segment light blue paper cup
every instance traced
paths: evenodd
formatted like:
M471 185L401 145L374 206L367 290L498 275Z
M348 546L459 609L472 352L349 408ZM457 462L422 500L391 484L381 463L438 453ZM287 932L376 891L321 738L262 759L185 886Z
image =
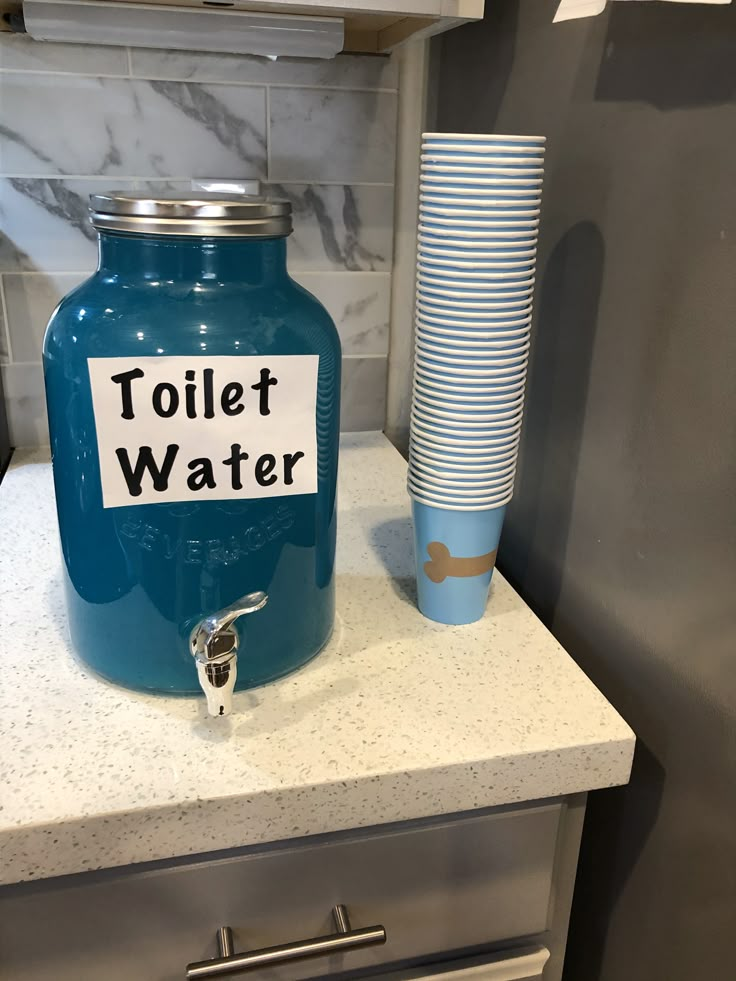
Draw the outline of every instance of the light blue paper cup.
M515 467L504 474L486 473L476 474L474 478L465 474L456 475L450 474L438 478L419 467L415 460L412 465L414 479L419 486L424 486L429 492L434 488L447 493L459 493L464 490L466 498L475 494L489 494L500 493L510 487L515 477Z
M469 467L462 470L456 468L450 471L438 470L439 466L451 466L443 461L432 460L425 462L424 458L413 453L411 459L413 467L423 466L432 471L443 473L447 472L457 474L457 480L466 478L470 481L484 478L489 471L487 463L473 468ZM500 474L506 472L512 473L517 465L517 457L510 457L509 459L498 463L496 472ZM419 469L414 472L419 473Z
M431 266L451 267L455 275L461 275L457 269L477 270L477 274L485 274L510 272L516 269L533 266L537 256L537 242L533 241L527 244L512 243L511 247L507 246L492 250L493 254L489 256L474 254L468 255L457 253L466 251L427 243L419 246L417 257L417 269L425 265ZM476 274L467 278L477 278Z
M468 240L467 244L456 244L448 239L438 239L431 241L424 232L423 239L420 243L417 255L417 261L423 264L452 266L456 267L458 263L480 264L479 269L503 273L511 263L535 264L537 244L535 240L521 243L514 239L503 242L497 240L483 239Z
M498 268L501 272L511 262L535 264L537 244L535 239L523 243L516 240L508 240L504 243L496 242L477 242L466 245L442 238L430 240L424 234L420 240L417 256L417 262L456 266L460 263L465 264L460 268L472 268L475 263L479 270Z
M520 441L520 430L513 434L494 440L489 440L482 442L467 440L456 440L447 436L438 437L432 433L424 433L415 426L413 433L415 444L430 450L434 449L442 453L452 454L456 460L468 459L468 466L473 466L477 463L485 463L489 457L499 454L517 451Z
M533 207L541 207L542 193L541 184L533 186L526 186L524 182L520 182L521 186L513 186L509 184L500 185L496 183L475 184L464 181L447 184L421 179L419 190L420 194L425 194L471 198L475 200L506 199L527 204L534 202Z
M497 397L485 396L475 399L465 396L452 397L446 393L438 393L415 385L413 392L414 403L439 410L482 415L497 411L506 411L523 404L525 394L524 387L520 386L514 393L509 394L503 393Z
M468 354L484 358L496 358L529 349L526 345L530 343L530 331L524 327L518 334L506 336L502 332L496 342L486 336L486 331L478 330L478 341L474 343L466 337L440 337L435 334L429 334L422 330L417 332L415 353L431 357L435 355L451 355L458 358L458 344L462 344L463 358Z
M477 323L450 326L431 323L424 320L416 322L416 347L437 349L464 348L479 351L484 347L494 352L491 356L496 357L495 351L510 352L530 340L530 322L527 318L526 323L506 326L508 322L503 321L504 326L496 327L493 321L482 320Z
M423 243L432 246L445 245L450 248L455 248L494 251L523 251L536 246L538 235L538 226L526 225L504 229L486 229L486 234L475 233L472 229L437 227L430 228L421 223L418 230L419 250L421 254Z
M472 198L467 201L459 201L455 200L451 202L439 200L435 196L421 195L419 206L421 215L433 220L445 220L458 219L462 221L491 221L508 220L519 221L539 218L541 211L541 207L530 207L518 206L515 200L507 202L501 201L496 205L484 202L478 203Z
M486 341L474 346L468 344L463 346L462 354L458 354L457 342L450 341L440 344L435 341L430 342L418 337L416 351L428 357L449 357L460 358L474 364L479 360L484 362L490 359L496 360L520 355L524 352L529 350L529 333L525 336L520 338L511 346L494 345Z
M437 143L466 143L478 146L503 144L521 148L526 147L537 147L544 148L546 141L546 136L540 135L481 133L465 133L429 131L421 133L422 144L433 145Z
M522 193L527 197L540 196L542 187L542 178L522 179L507 177L502 178L437 174L429 174L423 172L420 176L420 190L426 192L431 188L441 188L449 194L452 190L471 191L475 194L480 193L499 195Z
M412 413L416 419L430 425L437 426L446 426L451 429L467 429L470 436L485 429L496 429L508 425L519 417L523 408L523 403L509 406L501 406L489 408L483 413L468 413L454 407L450 411L422 403L417 397L412 400Z
M492 319L478 321L470 324L462 323L458 318L457 333L453 332L452 325L438 324L429 320L430 330L425 332L423 325L424 321L418 319L415 352L423 351L430 356L434 354L451 355L458 358L494 358L511 357L527 349L530 341L529 321L516 325L503 320L504 327L494 340L492 336L487 336L492 330L494 323ZM451 336L447 338L438 337L436 332L431 331L432 326L439 327ZM475 332L476 339L462 335Z
M536 256L525 256L520 259L511 258L481 263L470 260L457 260L448 256L435 256L423 255L417 263L416 272L418 285L431 285L450 290L470 290L489 291L506 289L509 284L519 284L536 277Z
M443 139L441 134L422 134L421 145L422 151L439 146L446 146L451 150L455 150L459 146L468 147L477 152L485 144L490 143L495 148L491 151L481 151L497 153L495 147L500 147L506 152L513 155L534 153L543 157L545 150L545 137L523 137L511 136L505 137L499 134L475 134L463 139L460 134L450 134L450 139Z
M482 216L484 212L488 212L499 219L522 220L529 218L541 217L541 198L519 198L515 196L507 199L495 197L476 197L453 195L434 195L422 193L420 197L420 208L427 214L436 214L439 209L450 210L469 217Z
M429 443L470 453L476 451L482 455L516 444L520 438L522 419L518 419L509 426L488 427L488 429L472 432L465 428L426 424L419 418L412 416L411 423L417 439Z
M520 261L494 261L484 264L471 260L459 260L457 265L451 256L439 257L424 255L417 265L417 286L431 285L447 290L472 290L485 291L504 290L510 285L516 285L524 283L535 276L535 257L525 257Z
M422 310L425 301L417 301L417 309L415 314L416 326L421 329L425 327L451 331L480 331L481 333L496 329L503 331L517 330L526 327L530 322L533 310L533 303L531 299L521 309L511 310L501 309L482 311L483 316L474 315L470 310L452 316L450 311L446 310L442 313Z
M508 217L500 217L495 209L489 209L489 214L485 215L466 211L459 214L454 213L459 209L435 209L420 202L420 224L423 229L430 227L447 228L454 228L461 232L484 233L491 233L495 230L513 230L518 228L537 229L540 222L539 209L535 209L538 213L526 217L515 215ZM448 215L447 210L453 212Z
M416 335L417 347L429 344L440 344L445 347L454 346L459 347L476 346L481 342L487 342L494 347L505 346L509 348L529 338L530 314L506 319L493 317L467 321L460 318L439 318L427 313L419 312L416 316ZM454 345L451 340L440 338L438 334L448 334L459 342Z
M456 166L463 164L482 166L496 166L516 168L544 168L544 154L523 153L510 151L507 146L482 149L472 145L466 145L467 149L449 148L436 144L422 145L420 160L438 164L449 163Z
M442 234L458 237L458 233L471 232L478 232L478 238L485 238L492 237L496 229L505 230L495 222L512 222L511 231L515 228L525 229L533 235L537 226L530 224L539 218L530 218L526 219L514 218L493 219L486 216L475 217L470 215L460 217L455 215L446 217L429 214L423 212L421 218L423 230L427 232Z
M491 216L479 216L469 215L461 216L453 215L449 216L437 215L420 208L420 220L423 228L443 231L451 235L455 233L469 231L489 236L493 235L495 231L522 229L532 231L540 226L538 215L527 218L495 218Z
M499 379L485 379L483 383L475 386L462 384L466 379L459 379L456 385L449 384L439 378L423 374L415 378L416 391L429 398L437 397L442 400L451 401L457 400L468 405L487 401L495 404L508 399L513 399L525 391L526 375L522 369L518 376L510 376L506 375Z
M466 474L470 477L483 475L490 466L502 470L515 465L518 457L518 444L497 454L491 454L478 458L474 463L470 457L457 456L450 451L444 452L443 448L439 448L440 452L435 453L431 447L412 438L410 445L410 455L413 460L429 468L439 470L447 467L455 472Z
M438 283L428 281L420 274L418 278L417 289L420 296L425 297L431 302L442 300L444 304L452 302L458 304L495 302L510 298L520 298L533 293L535 282L535 276L528 276L522 279L501 282L486 286L476 284L474 288L458 287L446 282Z
M493 163L485 163L480 155L467 155L472 157L471 162L435 161L420 158L420 172L422 181L436 177L441 181L446 178L451 181L457 177L466 178L469 182L474 183L490 178L499 183L506 181L514 185L521 180L539 181L542 177L544 172L544 163L529 163L533 158L533 154L526 158L526 165L522 166L521 175L517 176L517 167ZM428 156L425 151L421 156Z
M433 412L450 414L466 419L470 422L479 421L488 421L499 416L519 410L523 407L524 397L523 392L512 400L490 403L464 403L457 401L438 402L437 400L424 400L420 394L415 392L413 396L413 405L421 412Z
M478 320L486 319L490 320L502 318L508 320L518 319L531 311L532 299L529 295L521 297L489 302L482 306L470 306L463 307L460 302L450 308L422 297L418 299L418 309L436 318L446 318L452 320L467 320L472 322L477 316Z
M540 217L541 208L523 205L517 206L516 202L498 205L482 204L469 204L457 201L451 202L424 201L419 204L422 221L438 218L456 218L462 221L471 220L485 221L490 220L526 220Z
M523 408L523 395L513 402L488 404L468 408L465 404L448 403L448 408L438 406L436 403L423 402L420 396L415 394L412 403L419 414L432 412L439 413L447 413L443 417L441 414L438 418L458 418L464 422L477 423L498 421L499 417L507 417Z
M485 399L495 400L505 397L511 397L511 393L524 389L527 373L523 369L516 374L499 378L490 377L475 384L467 383L465 377L450 374L441 376L431 375L424 372L417 373L414 384L431 397L453 399L458 398L469 402Z
M417 351L415 358L415 376L432 384L449 385L453 391L457 388L486 389L506 386L521 381L527 370L527 361L519 364L499 364L470 372L454 365L431 364L426 362Z
M495 560L494 553L498 546L507 506L477 511L448 510L412 500L417 581L418 608L425 617L444 624L467 624L479 620L485 612ZM485 570L471 574L480 567Z
M497 440L506 440L519 434L522 427L522 414L512 419L472 426L461 421L440 419L426 419L413 410L411 418L411 423L420 438L441 440L445 446L450 445L450 438L454 436L468 447L494 445Z
M445 470L438 470L428 465L424 465L415 457L410 457L410 466L416 479L446 487L465 488L471 490L487 491L502 486L505 482L514 477L516 469L516 461L497 469L488 469L471 473L465 471Z
M533 274L536 263L536 248L527 255L512 254L492 260L480 260L464 259L440 253L433 254L425 253L418 256L417 271L420 276L433 276L450 282L463 281L467 282L478 281L490 283L515 278L527 278Z
M439 165L446 164L453 166L459 166L463 165L485 167L500 167L520 171L544 168L544 156L532 154L512 153L502 149L478 150L474 151L442 148L434 148L424 147L421 156L421 162L435 163Z
M492 312L507 308L532 306L534 296L534 286L526 286L517 290L500 290L496 292L487 291L474 300L466 294L462 296L453 296L449 290L431 294L424 285L420 283L416 296L417 301L446 311L448 319L455 319L456 314L465 319L474 319L475 313Z
M449 247L442 245L434 246L423 242L417 255L417 271L436 276L435 268L440 267L439 273L453 277L475 279L487 277L492 279L494 273L498 276L508 272L527 270L527 275L533 274L537 256L536 244L518 249L513 248L471 249Z
M487 372L478 377L471 377L466 374L453 375L451 371L438 369L434 370L427 367L417 365L415 369L415 383L421 385L423 390L430 388L440 391L447 398L465 398L472 400L486 396L493 398L505 395L518 387L523 388L526 382L527 366L520 366L510 371L502 370L499 374Z
M528 345L512 353L506 352L484 351L476 353L465 353L457 355L448 350L417 348L417 354L421 356L421 363L436 367L440 370L452 369L462 373L468 365L470 370L485 370L489 368L506 368L517 367L528 364Z
M544 168L539 166L525 167L503 166L499 164L487 165L479 161L476 166L471 163L459 162L453 163L449 161L439 162L428 161L424 160L421 164L421 173L424 181L430 176L438 176L442 178L453 178L458 177L475 182L489 179L501 181L510 181L515 183L519 181L530 182L543 179Z
M525 177L459 174L441 174L429 172L422 169L419 176L419 188L422 193L463 194L474 196L478 194L489 196L493 193L497 196L542 196L543 174L531 178Z
M479 302L492 301L498 296L502 298L523 296L528 293L532 295L536 284L534 275L492 282L476 281L439 280L435 277L425 275L420 273L417 280L419 293L423 296L434 296L440 298L466 300L470 302Z
M478 210L486 209L537 210L541 208L541 193L528 193L524 191L513 194L496 194L492 192L475 194L467 191L462 192L452 188L448 189L433 187L420 190L420 202L427 205Z
M533 303L534 285L525 285L517 289L504 289L496 291L479 291L475 298L466 291L457 296L451 294L462 292L439 288L436 293L430 292L432 287L420 283L417 289L417 300L424 304L429 304L447 311L449 319L454 319L455 313L462 315L496 310L516 306L529 306Z
M423 318L416 323L416 340L423 345L439 345L443 347L465 347L478 348L484 344L491 348L499 349L504 348L509 349L529 339L530 333L530 320L524 316L518 323L480 319L476 322L464 323L459 322L451 325L434 323Z
M416 457L411 457L412 478L419 487L425 486L426 491L431 492L433 485L435 490L450 494L463 489L478 495L497 495L509 489L509 482L513 483L517 467L516 458L500 466L497 470L481 469L473 471L438 471L433 467L426 465ZM437 478L438 473L443 475Z

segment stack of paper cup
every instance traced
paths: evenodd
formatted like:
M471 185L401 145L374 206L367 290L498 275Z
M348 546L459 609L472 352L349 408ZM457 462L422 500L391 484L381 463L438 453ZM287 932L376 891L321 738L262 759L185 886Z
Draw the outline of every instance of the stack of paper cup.
M521 424L529 341L545 137L424 133L422 143L416 322L416 346L408 485L413 504L419 608L427 617L445 623L470 623L483 615L506 506L512 495Z

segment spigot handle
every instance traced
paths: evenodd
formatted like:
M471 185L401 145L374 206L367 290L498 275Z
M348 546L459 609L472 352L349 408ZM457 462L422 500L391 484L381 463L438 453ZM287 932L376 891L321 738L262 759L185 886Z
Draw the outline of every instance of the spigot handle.
M258 591L244 596L231 605L203 619L193 630L191 636L191 652L196 659L204 663L210 663L228 659L238 649L238 636L236 632L229 629L240 616L256 612L266 605L268 598L266 592ZM217 644L218 639L226 636L234 641L234 650L226 644Z
M230 714L232 707L232 696L237 676L237 655L240 639L233 623L241 616L256 612L266 605L268 598L266 593L259 591L245 595L233 604L202 620L192 631L190 638L190 650L196 662L198 679L205 695L210 715L221 716Z

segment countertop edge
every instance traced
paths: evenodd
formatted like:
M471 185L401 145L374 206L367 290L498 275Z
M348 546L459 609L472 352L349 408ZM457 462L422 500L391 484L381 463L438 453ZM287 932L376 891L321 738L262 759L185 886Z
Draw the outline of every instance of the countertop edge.
M182 805L165 805L40 825L0 832L0 846L11 838L17 859L4 865L0 873L0 886L80 873L292 840L296 841L321 834L348 831L548 799L620 786L628 783L636 740L633 733L621 738L551 750L532 751L506 758L463 762L452 766L381 774L350 780L325 783L311 788L307 809L304 800L305 788L283 788L277 799L271 790L253 794L193 800ZM51 843L57 855L69 856L41 876L24 874L23 869L37 865L37 852L47 852ZM495 794L492 786L514 771L519 778L519 792ZM535 780L518 772L521 765L532 763L540 776ZM555 761L552 778L543 779L545 757ZM296 824L290 814L297 803L300 821ZM426 790L433 781L441 781L445 787ZM340 786L339 807L335 809L335 786ZM115 842L116 859L111 862L110 843ZM182 839L191 843L181 848Z

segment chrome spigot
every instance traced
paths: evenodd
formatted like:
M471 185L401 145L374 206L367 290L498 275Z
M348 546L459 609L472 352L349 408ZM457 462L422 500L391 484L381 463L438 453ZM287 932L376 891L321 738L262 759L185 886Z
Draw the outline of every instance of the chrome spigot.
M193 630L190 636L190 650L196 662L199 682L206 696L209 715L221 716L230 714L232 707L232 696L237 674L237 655L240 639L234 623L240 616L256 612L266 605L268 598L265 592L258 591L246 595L230 606L211 615L200 622Z

